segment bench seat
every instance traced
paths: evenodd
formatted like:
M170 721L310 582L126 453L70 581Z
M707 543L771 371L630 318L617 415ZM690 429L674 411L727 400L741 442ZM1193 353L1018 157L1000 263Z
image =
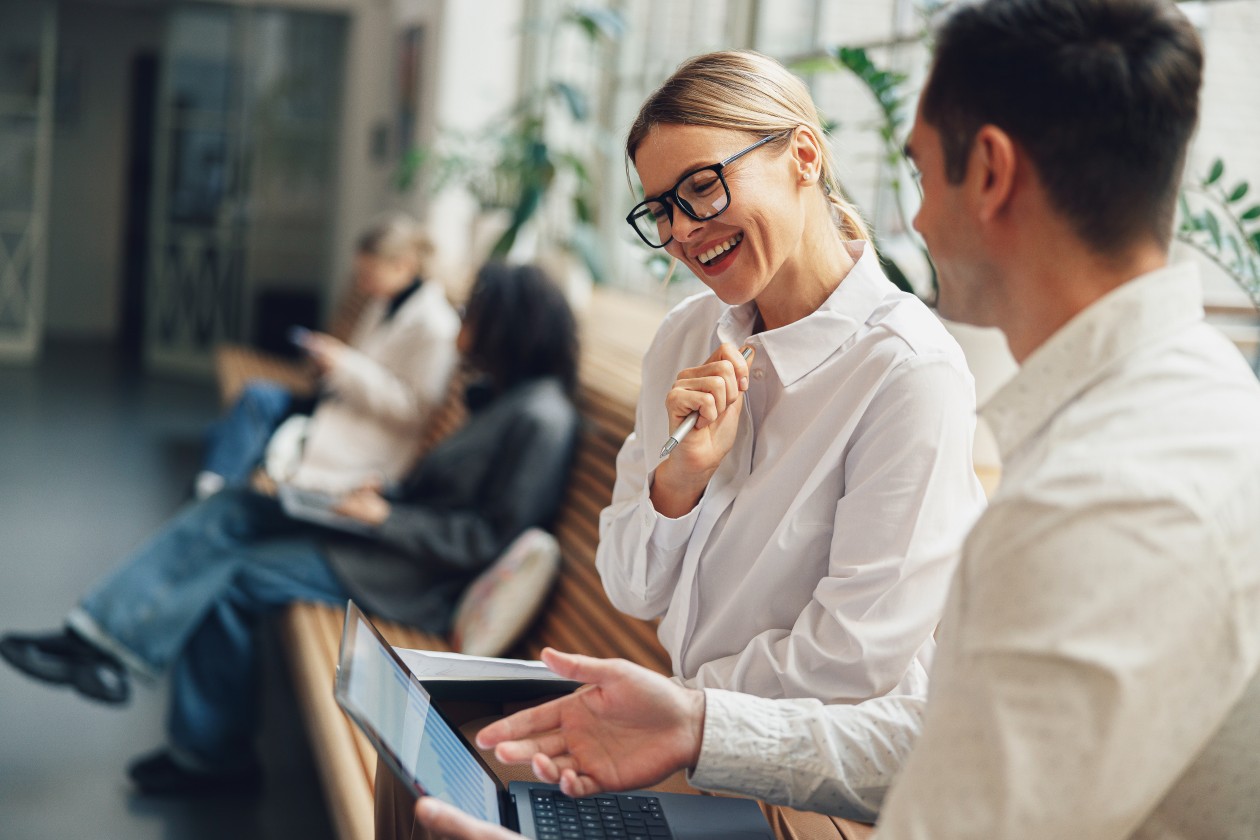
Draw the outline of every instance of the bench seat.
M585 330L578 399L583 426L570 483L553 529L561 548L561 569L552 593L523 639L506 655L534 659L547 646L592 656L624 658L661 673L670 673L669 657L656 637L656 624L623 615L610 604L594 566L600 511L610 502L615 476L615 456L632 428L639 384L639 349L598 326L630 318L650 336L662 313L647 312L640 303L598 293L584 321L596 328ZM373 791L377 753L335 703L332 691L344 609L300 602L287 608L280 617L280 636L332 820L340 840L370 840L373 836ZM243 347L222 347L216 357L221 396L228 405L249 378L264 377L309 388L314 378L291 362L281 362ZM866 837L870 827L826 816L763 805L777 836L786 840L829 840ZM421 448L422 452L463 423L462 382L453 381L447 398L427 426ZM448 640L388 621L376 621L383 635L395 646L448 651Z

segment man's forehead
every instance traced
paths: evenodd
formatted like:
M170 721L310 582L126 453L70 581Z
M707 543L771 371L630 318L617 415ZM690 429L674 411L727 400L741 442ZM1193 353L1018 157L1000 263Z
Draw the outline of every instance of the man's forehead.
M921 160L924 155L930 152L935 135L935 131L931 125L924 120L920 114L916 114L907 137L904 148L905 154L912 159Z

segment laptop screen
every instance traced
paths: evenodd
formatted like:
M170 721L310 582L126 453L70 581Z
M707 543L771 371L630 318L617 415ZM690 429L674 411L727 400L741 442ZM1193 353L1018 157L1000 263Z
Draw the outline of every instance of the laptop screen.
M355 609L349 629L352 640L349 650L343 650L338 685L338 697L371 728L381 743L395 758L403 771L428 794L443 800L472 815L496 824L501 823L497 785L467 746L436 711L431 710L430 697L394 658L360 614Z

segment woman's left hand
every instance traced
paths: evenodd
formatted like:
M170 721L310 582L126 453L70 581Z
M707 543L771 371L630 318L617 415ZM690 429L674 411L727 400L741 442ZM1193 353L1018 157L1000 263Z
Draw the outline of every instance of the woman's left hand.
M355 519L372 526L379 526L387 520L391 511L391 504L381 495L379 483L371 483L354 490L343 497L334 509L335 512Z

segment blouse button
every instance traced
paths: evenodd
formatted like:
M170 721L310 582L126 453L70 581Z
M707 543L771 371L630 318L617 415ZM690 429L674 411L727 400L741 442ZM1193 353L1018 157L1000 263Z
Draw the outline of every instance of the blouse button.
M754 379L759 380L764 379L764 371L761 369L755 369L752 374Z

